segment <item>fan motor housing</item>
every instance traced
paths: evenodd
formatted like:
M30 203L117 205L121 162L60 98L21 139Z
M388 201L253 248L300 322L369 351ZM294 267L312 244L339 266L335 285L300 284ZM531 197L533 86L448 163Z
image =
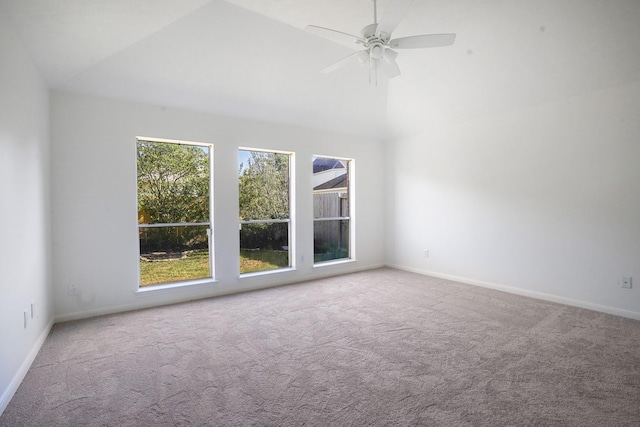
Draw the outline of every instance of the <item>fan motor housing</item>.
M376 59L380 59L383 57L385 49L382 43L378 41L376 41L371 44L369 44L369 50L371 58Z
M364 39L368 39L374 37L377 29L378 24L374 23L366 26L362 29L361 33Z

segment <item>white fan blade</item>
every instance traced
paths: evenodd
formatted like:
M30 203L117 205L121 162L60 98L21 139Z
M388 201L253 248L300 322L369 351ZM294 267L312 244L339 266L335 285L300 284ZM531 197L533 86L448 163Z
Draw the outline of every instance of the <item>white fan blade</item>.
M392 60L391 62L383 61L379 61L379 63L382 69L385 73L389 79L391 79L400 75L400 69L396 61Z
M389 43L389 47L401 49L424 48L440 47L452 45L455 42L456 34L431 34L427 35L421 35L405 37L391 40Z
M414 0L395 0L390 3L380 21L376 30L376 36L384 40L388 40L391 36L392 33L406 14L413 1Z
M381 67L389 79L399 76L401 72L399 67L395 59L398 55L397 52L390 49L385 49L383 56L384 61L380 61Z
M313 25L308 25L304 30L308 32L338 43L345 44L358 48L357 43L364 44L365 40L360 37L355 36L350 34L339 31Z
M397 58L398 54L398 53L388 48L386 48L383 54L384 59L388 62L394 61Z
M363 50L356 53L356 58L361 65L367 64L369 60L369 54L368 50Z
M335 62L327 67L320 72L324 73L330 73L351 63L357 60L361 54L361 50L360 52L353 53Z

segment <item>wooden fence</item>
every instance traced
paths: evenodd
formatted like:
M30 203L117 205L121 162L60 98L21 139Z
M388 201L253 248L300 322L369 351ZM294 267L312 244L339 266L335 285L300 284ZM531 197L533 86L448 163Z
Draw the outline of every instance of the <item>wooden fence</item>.
M314 219L349 217L349 201L347 192L320 192L314 194ZM340 221L336 220L329 221L314 221L314 237L316 242L316 246L322 246L331 247L342 246L349 243L345 240L349 232L348 228L349 220Z

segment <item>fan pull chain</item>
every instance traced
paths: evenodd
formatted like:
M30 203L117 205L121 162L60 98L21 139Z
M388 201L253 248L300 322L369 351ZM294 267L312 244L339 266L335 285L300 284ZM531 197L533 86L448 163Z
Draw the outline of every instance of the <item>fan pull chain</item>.
M374 66L375 85L377 88L378 84L378 72L379 60L377 59L375 59Z
M369 73L369 84L372 84L372 69L373 71L373 83L374 81L376 88L378 85L378 70L379 60L370 58L369 56L369 65L368 69Z

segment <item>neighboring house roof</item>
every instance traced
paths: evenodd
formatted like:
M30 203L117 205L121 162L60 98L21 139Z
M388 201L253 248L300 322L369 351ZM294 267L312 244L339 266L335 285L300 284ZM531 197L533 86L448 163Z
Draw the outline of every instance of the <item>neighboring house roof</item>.
M340 161L336 159L319 157L314 159L313 164L313 172L314 174L328 170L335 169L343 169L345 168L344 164Z
M314 191L319 190L335 189L342 188L347 188L347 180L348 174L343 174L339 176L321 184L315 187L314 186Z

